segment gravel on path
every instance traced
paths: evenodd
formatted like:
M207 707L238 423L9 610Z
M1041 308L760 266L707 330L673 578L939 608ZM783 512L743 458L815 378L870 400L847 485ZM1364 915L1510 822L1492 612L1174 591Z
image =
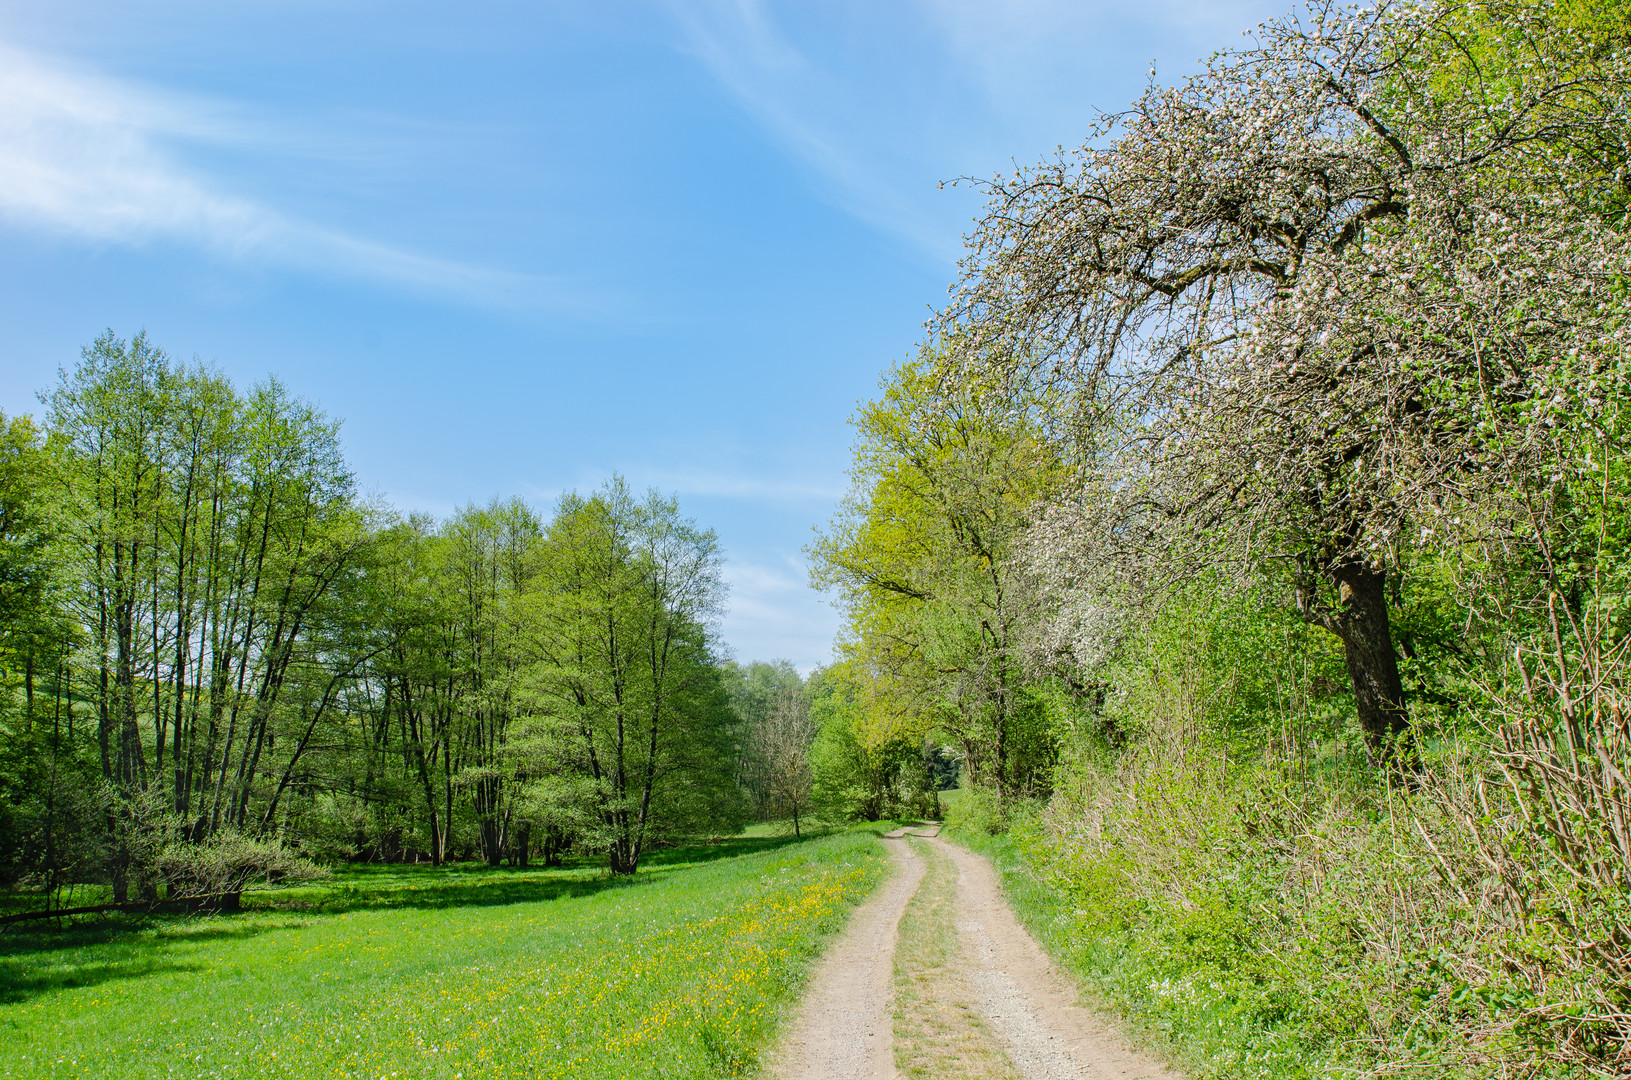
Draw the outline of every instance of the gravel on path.
M1181 1080L1180 1073L1133 1049L1094 1013L1078 1004L1078 992L1013 915L989 860L942 839L928 840L954 860L959 871L956 919L965 954L973 968L970 980L983 1005L985 1016L1004 1042L1011 1060L1026 1080Z
M889 1080L895 1075L891 1037L893 958L899 920L923 876L924 862L900 839L883 841L895 866L891 877L852 913L850 921L817 968L781 1048L768 1064L765 1075L789 1080Z
M970 1059L959 1075L1020 1075L1026 1080L1184 1080L1182 1074L1131 1047L1102 1018L1079 1004L1077 991L1015 917L988 860L938 836L938 827L890 833L883 839L895 868L890 878L852 913L849 923L819 964L785 1038L766 1062L765 1075L780 1080L894 1080L899 1076L894 1061L892 1023L907 1019L894 1017L894 961L900 921L924 877L925 859L914 852L904 835L916 836L956 864L957 876L954 903L929 905L933 918L954 920L958 941L957 957L939 985L948 1017L966 1007L971 1031L939 1031L932 1037L970 1046L994 1036L1003 1051L985 1067ZM945 1047L961 1059L965 1052Z

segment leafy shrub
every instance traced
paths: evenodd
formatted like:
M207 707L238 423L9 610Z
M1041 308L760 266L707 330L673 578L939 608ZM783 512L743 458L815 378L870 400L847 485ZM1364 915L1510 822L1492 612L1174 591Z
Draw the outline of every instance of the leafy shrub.
M947 804L955 808L947 813L948 826L954 824L957 829L978 835L999 836L1008 832L1016 810L1016 804L1001 799L994 792L979 788L965 788L959 792L956 799Z
M1185 656L1155 635L1129 646L1109 708L1136 701L1138 733L1119 754L1097 744L1069 753L1054 797L1044 809L1001 812L986 798L963 796L953 825L977 837L1008 830L1000 845L1017 854L1035 888L1014 890L1042 938L1105 997L1162 1034L1199 1075L1247 1078L1382 1075L1404 1070L1443 1076L1611 1077L1631 1072L1631 914L1628 822L1631 818L1631 712L1624 642L1615 649L1560 616L1558 633L1544 656L1527 651L1510 679L1489 679L1475 710L1489 725L1439 731L1422 746L1420 771L1406 777L1366 769L1361 749L1338 724L1261 720L1246 739L1240 681L1273 670L1272 658L1233 668L1231 680L1212 678L1205 631L1177 637L1202 646ZM1278 699L1319 711L1318 695L1286 682Z
M219 832L201 843L171 840L159 850L153 864L154 871L166 882L168 899L192 901L194 906L237 909L242 893L257 888L268 888L326 877L328 872L295 854L275 839L255 839L231 830Z
M939 802L930 755L919 740L897 733L880 738L868 731L862 708L836 693L815 699L810 710L818 729L810 752L813 802L823 817L832 820L878 820L888 817L929 817L939 813Z
M1631 1075L1631 770L1631 638L1614 641L1604 605L1592 604L1585 619L1576 618L1553 596L1550 640L1543 649L1516 651L1513 678L1491 697L1498 728L1493 748L1494 765L1456 809L1479 860L1460 873L1457 887L1480 895L1502 933L1490 942L1488 963L1506 976L1488 1036L1514 1053L1604 1075ZM1441 873L1452 879L1454 870L1440 857Z
M1410 776L1369 769L1338 690L1326 693L1320 649L1245 609L1219 604L1169 610L1121 651L1096 723L1079 723L1064 753L1053 799L1040 808L967 791L958 796L949 825L973 842L1017 859L1009 893L1056 955L1112 1003L1160 1033L1197 1075L1246 1078L1349 1077L1407 1072L1462 1077L1615 1077L1628 1074L1631 903L1628 899L1631 804L1631 695L1626 694L1626 643L1614 648L1563 618L1546 655L1525 652L1509 678L1461 679L1461 728L1435 702L1422 708L1421 768Z

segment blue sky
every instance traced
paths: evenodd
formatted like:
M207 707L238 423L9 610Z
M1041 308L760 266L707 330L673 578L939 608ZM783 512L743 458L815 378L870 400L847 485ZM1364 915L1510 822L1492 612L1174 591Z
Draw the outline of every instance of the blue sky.
M826 660L838 617L806 584L801 550L845 489L852 408L875 391L880 371L911 352L925 319L945 295L979 195L940 181L1006 171L1078 142L1095 110L1120 108L1141 89L1153 61L1162 80L1176 78L1285 3L846 0L776 4L751 0L554 3L273 2L8 3L0 11L0 410L33 411L36 393L103 328L147 332L174 355L213 362L245 385L271 372L339 418L361 483L402 509L445 514L461 504L517 493L546 509L563 490L593 488L614 471L669 492L723 539L733 600L723 635L740 659L787 657L805 669Z

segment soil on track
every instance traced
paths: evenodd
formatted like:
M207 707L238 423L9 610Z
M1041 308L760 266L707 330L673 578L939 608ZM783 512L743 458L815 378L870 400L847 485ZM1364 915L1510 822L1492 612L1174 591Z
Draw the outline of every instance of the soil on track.
M792 1080L881 1080L917 1076L993 1080L1183 1080L1181 1075L1128 1045L1107 1023L1078 1003L1078 993L1014 917L989 861L939 837L937 826L889 833L885 841L896 864L893 876L862 905L819 966L786 1038L769 1064L767 1075ZM910 919L903 940L902 917Z
M781 1048L770 1063L766 1075L793 1080L887 1080L894 1076L891 1033L891 1002L892 964L899 922L923 875L924 863L899 840L886 841L895 868L890 878L855 910L843 932L820 963Z

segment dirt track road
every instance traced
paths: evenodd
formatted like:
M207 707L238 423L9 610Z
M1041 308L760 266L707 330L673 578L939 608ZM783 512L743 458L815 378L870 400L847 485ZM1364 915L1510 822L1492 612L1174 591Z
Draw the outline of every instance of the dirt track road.
M851 921L820 964L786 1037L768 1063L767 1075L785 1080L889 1080L896 1077L931 1077L942 1080L1183 1080L1179 1074L1131 1048L1094 1014L1078 1005L1076 992L1011 913L989 861L939 837L937 826L891 833L885 840L896 866L891 878L852 914Z
M892 962L899 922L923 875L923 861L913 856L902 840L886 841L896 866L891 877L853 912L849 923L819 965L790 1030L768 1072L785 1080L872 1080L893 1078L891 1027Z

